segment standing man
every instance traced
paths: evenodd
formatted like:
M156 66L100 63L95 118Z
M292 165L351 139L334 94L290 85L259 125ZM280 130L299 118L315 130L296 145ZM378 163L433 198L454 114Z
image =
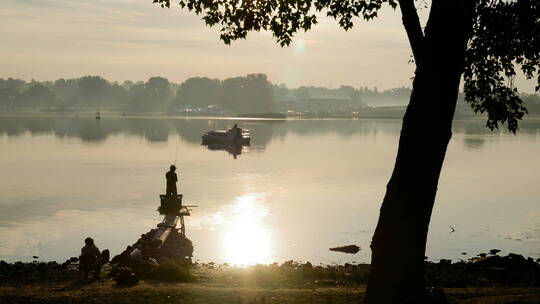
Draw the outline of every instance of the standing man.
M176 199L177 195L177 189L176 185L177 181L176 167L174 165L170 165L170 169L166 174L166 195L170 195L175 197Z

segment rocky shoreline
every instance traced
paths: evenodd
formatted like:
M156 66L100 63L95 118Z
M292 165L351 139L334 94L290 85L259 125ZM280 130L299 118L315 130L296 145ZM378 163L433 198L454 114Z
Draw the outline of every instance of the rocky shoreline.
M281 264L257 265L246 267L237 267L226 264L204 263L192 263L188 265L180 265L169 259L161 260L159 266L146 273L136 273L135 269L122 270L122 266L106 264L100 279L87 281L81 280L76 257L61 264L54 262L12 263L0 262L0 303L37 303L41 304L64 303L127 303L213 303L248 304L326 303L341 304L362 302L370 268L369 264L352 264L317 266L308 263L298 263L291 260ZM494 254L481 256L465 261L453 262L449 260L425 263L426 282L430 290L438 292L445 300L437 303L487 303L540 304L540 262L514 254L499 256ZM118 282L119 270L134 274L125 282Z
M352 264L315 266L310 263L299 263L291 260L281 264L275 263L268 265L258 265L246 267L237 267L226 264L204 263L192 263L186 264L172 263L170 259L163 259L150 270L145 270L146 273L134 271L142 279L148 276L152 279L160 279L149 275L161 264L165 267L179 267L187 270L192 273L196 281L227 281L242 280L249 275L259 283L267 281L272 282L289 282L321 284L325 282L333 284L366 284L370 264ZM540 261L514 254L502 256L496 254L486 255L482 254L467 261L460 261L454 262L444 259L437 262L425 261L425 268L427 286L452 287L491 286L535 286L540 287ZM25 284L39 282L55 282L75 280L79 280L78 259L74 257L62 263L53 262L11 263L0 261L0 284ZM103 277L114 276L114 270L116 266L127 266L117 262L113 259L110 264L104 267Z

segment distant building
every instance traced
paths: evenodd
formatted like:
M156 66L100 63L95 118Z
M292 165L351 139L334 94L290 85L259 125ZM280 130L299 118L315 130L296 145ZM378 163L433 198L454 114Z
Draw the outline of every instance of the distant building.
M333 90L322 88L311 87L309 88L302 88L294 90L290 90L282 96L281 100L276 100L276 106L278 110L283 112L287 111L312 112L348 112L365 108L366 106L354 92L350 92L338 89Z

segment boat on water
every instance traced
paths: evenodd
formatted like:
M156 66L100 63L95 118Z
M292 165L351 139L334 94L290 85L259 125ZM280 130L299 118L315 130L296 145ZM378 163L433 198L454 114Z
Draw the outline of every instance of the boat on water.
M202 135L203 144L212 143L236 143L244 145L249 145L250 143L251 134L249 130L242 129L240 128L234 127L228 130L215 130L209 131Z

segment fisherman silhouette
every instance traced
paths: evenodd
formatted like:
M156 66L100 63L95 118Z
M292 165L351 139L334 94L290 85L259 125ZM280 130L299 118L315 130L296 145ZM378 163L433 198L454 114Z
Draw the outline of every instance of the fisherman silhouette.
M177 181L176 167L174 165L170 165L170 169L166 174L166 195L169 196L177 197L177 189L176 185Z

